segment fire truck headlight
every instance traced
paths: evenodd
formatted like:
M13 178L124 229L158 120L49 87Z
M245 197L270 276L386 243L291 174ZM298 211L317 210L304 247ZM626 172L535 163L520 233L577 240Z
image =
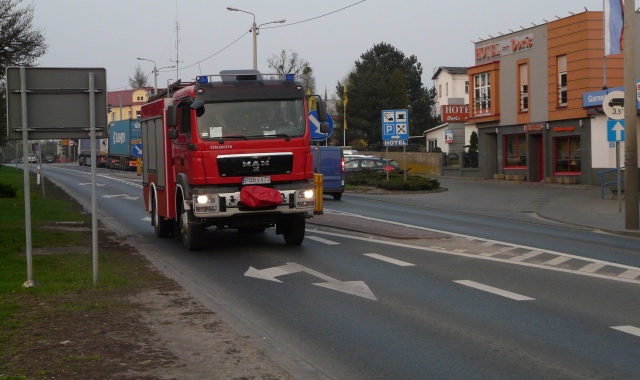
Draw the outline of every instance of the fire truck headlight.
M209 197L205 195L199 195L198 197L197 195L196 202L197 204L212 203L210 202L209 201Z
M309 199L314 198L314 190L309 189L309 190L300 191L298 194L298 198Z
M219 201L217 195L198 195L194 197L195 204L194 211L196 215L202 213L219 212L219 208L218 205Z

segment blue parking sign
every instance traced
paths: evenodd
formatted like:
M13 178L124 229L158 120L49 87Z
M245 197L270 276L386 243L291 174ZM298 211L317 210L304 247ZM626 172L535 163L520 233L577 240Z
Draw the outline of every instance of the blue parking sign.
M400 110L385 110L381 111L382 125L382 137L383 141L398 140L407 140L409 136L408 109L402 109Z

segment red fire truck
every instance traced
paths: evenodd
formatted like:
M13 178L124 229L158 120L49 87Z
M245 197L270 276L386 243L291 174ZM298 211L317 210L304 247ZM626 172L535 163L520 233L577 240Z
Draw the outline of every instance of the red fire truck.
M151 223L158 238L172 235L180 237L186 250L195 250L202 246L207 226L222 229L230 228L245 232L261 232L273 226L289 245L300 245L304 239L305 221L312 214L315 204L313 177L313 161L310 149L310 133L308 116L308 96L300 83L289 74L283 79L266 79L256 70L223 71L218 75L198 76L195 82L184 86L173 93L173 97L153 98L141 108L143 159L143 190L146 210L151 213ZM321 132L327 133L326 106L320 99L317 104Z

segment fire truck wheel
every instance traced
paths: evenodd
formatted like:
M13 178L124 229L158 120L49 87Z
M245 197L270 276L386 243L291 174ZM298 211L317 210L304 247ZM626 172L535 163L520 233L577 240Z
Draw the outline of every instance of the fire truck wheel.
M201 243L203 228L199 223L195 222L195 218L191 210L182 210L180 224L180 230L182 238L183 245L187 250L192 251L199 249Z
M283 236L285 241L287 245L299 245L303 242L305 233L305 222L306 220L303 214L297 214L291 216L284 221L285 227L283 230Z
M155 233L157 237L166 237L170 235L172 227L171 221L165 218L158 215L155 199L152 199L152 219Z

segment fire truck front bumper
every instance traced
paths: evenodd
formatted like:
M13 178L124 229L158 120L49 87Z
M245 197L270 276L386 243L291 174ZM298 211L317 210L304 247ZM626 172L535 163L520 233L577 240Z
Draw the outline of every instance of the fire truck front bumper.
M191 204L195 216L199 218L207 218L226 217L250 213L263 212L275 212L284 214L291 213L299 213L303 211L313 210L315 206L315 193L313 183L306 184L290 185L277 185L273 187L279 191L282 199L282 203L262 208L251 208L242 204L240 194L240 188L233 189L229 188L205 187L193 189L193 195Z

